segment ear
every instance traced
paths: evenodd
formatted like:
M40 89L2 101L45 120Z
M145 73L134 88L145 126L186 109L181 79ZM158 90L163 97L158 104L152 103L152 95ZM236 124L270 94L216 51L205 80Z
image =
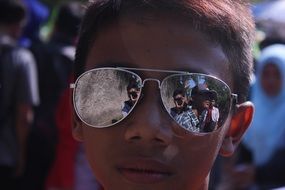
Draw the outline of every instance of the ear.
M254 107L252 103L250 102L246 102L244 103L236 106L236 109L233 115L231 120L230 127L224 139L219 153L223 156L231 156L234 152L240 142L242 137L248 128L252 120L254 111Z
M72 132L73 138L77 140L78 141L82 142L84 138L82 137L84 137L83 132L83 128L82 123L77 116L73 113L73 121Z

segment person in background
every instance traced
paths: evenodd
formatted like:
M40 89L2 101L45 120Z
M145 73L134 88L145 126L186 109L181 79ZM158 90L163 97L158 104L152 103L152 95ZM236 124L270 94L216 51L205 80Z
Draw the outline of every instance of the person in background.
M55 109L55 122L57 129L57 144L55 150L55 158L48 173L45 183L45 190L53 190L55 189L60 190L95 190L100 188L95 178L92 174L90 167L87 162L86 157L84 153L85 151L82 145L73 139L70 128L72 125L72 115L70 109L70 95L69 82L71 79L71 70L72 62L74 59L75 47L79 23L83 15L84 10L80 2L70 1L59 5L58 16L55 21L56 24L54 34L51 43L59 46L62 54L69 58L70 62L65 66L69 67L61 72L66 72L63 77L65 82L62 86L63 89L60 94L58 102Z
M74 57L76 40L80 22L84 12L83 8L79 2L72 1L67 3L62 4L59 8L58 14L50 40L46 43L37 48L32 48L37 61L37 65L39 76L39 87L41 102L41 104L35 108L35 119L28 142L28 153L27 168L25 171L22 182L23 189L36 190L40 190L45 188L46 180L55 161L58 162L58 152L63 149L62 144L64 141L64 135L67 133L62 133L63 131L56 122L56 117L59 101L65 89L69 88L69 83L71 79L72 68ZM64 182L61 183L70 185L73 182L70 178L66 177ZM75 141L72 146L72 141L65 141L67 142L71 142L72 151L68 152L69 153L75 152L76 148ZM63 178L58 178L56 179L60 180ZM60 125L60 127L66 127L61 125ZM72 172L69 173L71 176ZM69 145L67 149L69 150Z
M281 186L285 186L285 165L284 161L285 157L285 125L284 127L285 119L284 115L285 111L285 45L279 44L274 44L263 49L257 63L257 69L256 82L253 87L252 92L252 96L251 98L256 108L255 116L251 127L245 136L243 143L251 152L253 156L253 163L255 174L255 182L260 189L267 189L276 188Z
M49 8L39 0L22 0L26 6L28 11L27 19L27 23L25 27L24 28L23 33L20 39L20 45L24 47L29 48L32 52L36 51L40 51L42 49L40 48L43 44L44 42L43 36L40 34L41 28L45 23L48 19L50 12Z
M284 115L285 111L285 45L279 44L274 44L263 49L260 56L257 60L256 80L252 87L251 99L256 107L255 116L251 126L247 132L238 151L231 159L223 160L222 165L223 174L221 183L218 189L222 190L225 189L271 189L285 186L285 166L284 162L285 156L285 125L284 127L285 119Z
M34 116L33 106L36 106L39 102L36 67L34 58L28 49L21 48L17 45L17 41L21 35L22 30L24 26L26 17L26 10L21 1L13 0L1 0L0 3L0 183L1 189L5 189L14 190L19 189L18 182L19 178L22 176L26 163L26 149L27 137L29 133L30 127L33 121L33 114Z

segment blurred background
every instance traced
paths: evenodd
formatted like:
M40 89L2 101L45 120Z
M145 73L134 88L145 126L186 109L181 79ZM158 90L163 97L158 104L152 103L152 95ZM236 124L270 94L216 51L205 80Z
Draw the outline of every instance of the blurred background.
M5 56L1 47L21 48L18 63L23 65L23 80L15 82L15 88L24 85L25 89L20 88L16 94L12 89L10 94L2 94L4 90L0 92L1 104L0 120L1 124L0 141L0 188L7 190L95 190L100 188L87 163L82 145L73 139L71 133L71 122L69 84L72 79L72 66L80 21L84 13L83 5L88 0L10 0L20 2L25 6L26 14L22 14L21 4L5 4L6 0L0 0L0 62ZM256 107L256 115L251 127L236 154L230 158L218 158L212 173L210 189L227 190L238 189L251 190L279 188L285 186L285 75L285 0L252 0L252 10L256 24L256 39L253 47L255 68L252 78L252 85L249 92L248 100L253 101ZM9 90L18 74L11 76L3 74L9 82L1 81L0 91L6 84ZM10 116L8 121L2 120L1 114L10 113L10 107L18 112ZM26 99L15 97L15 94L25 95ZM16 125L16 132L11 130L10 125ZM16 28L16 33L6 32ZM9 73L1 68L0 73ZM20 143L19 147L14 145Z

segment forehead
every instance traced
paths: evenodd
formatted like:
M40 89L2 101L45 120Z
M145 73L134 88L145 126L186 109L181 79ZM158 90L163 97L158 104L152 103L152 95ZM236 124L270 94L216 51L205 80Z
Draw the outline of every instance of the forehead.
M122 17L111 24L103 28L97 33L96 38L88 54L85 70L103 66L123 66L155 69L178 70L186 70L192 72L198 72L213 75L225 81L230 86L232 85L228 60L222 50L221 46L213 42L205 35L192 29L191 25L184 19L174 16L159 14L155 15L145 14L146 15L132 17L128 16Z
M268 62L268 64L267 62L265 66L264 64L263 71L266 70L274 70L279 71L279 68L277 64L273 62Z

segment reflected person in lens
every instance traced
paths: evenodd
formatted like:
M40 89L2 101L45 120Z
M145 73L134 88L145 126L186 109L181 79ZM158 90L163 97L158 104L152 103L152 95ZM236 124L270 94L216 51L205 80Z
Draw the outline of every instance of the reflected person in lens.
M196 115L193 111L191 107L189 106L188 105L187 97L185 95L185 90L183 89L176 89L173 94L173 98L175 106L176 107L171 108L170 113L173 118L182 126L188 131L197 132L199 131L199 128L197 127L199 123L199 121Z
M127 91L129 100L125 101L123 104L122 109L122 113L124 117L128 115L129 112L137 101L139 96L140 91L137 84L135 82L131 82L127 87Z
M219 119L219 109L215 106L215 102L217 95L216 91L212 90L206 89L199 90L198 86L196 86L192 91L192 100L193 108L196 112L199 119L199 128L201 132L209 132L213 131L217 128L217 124Z

